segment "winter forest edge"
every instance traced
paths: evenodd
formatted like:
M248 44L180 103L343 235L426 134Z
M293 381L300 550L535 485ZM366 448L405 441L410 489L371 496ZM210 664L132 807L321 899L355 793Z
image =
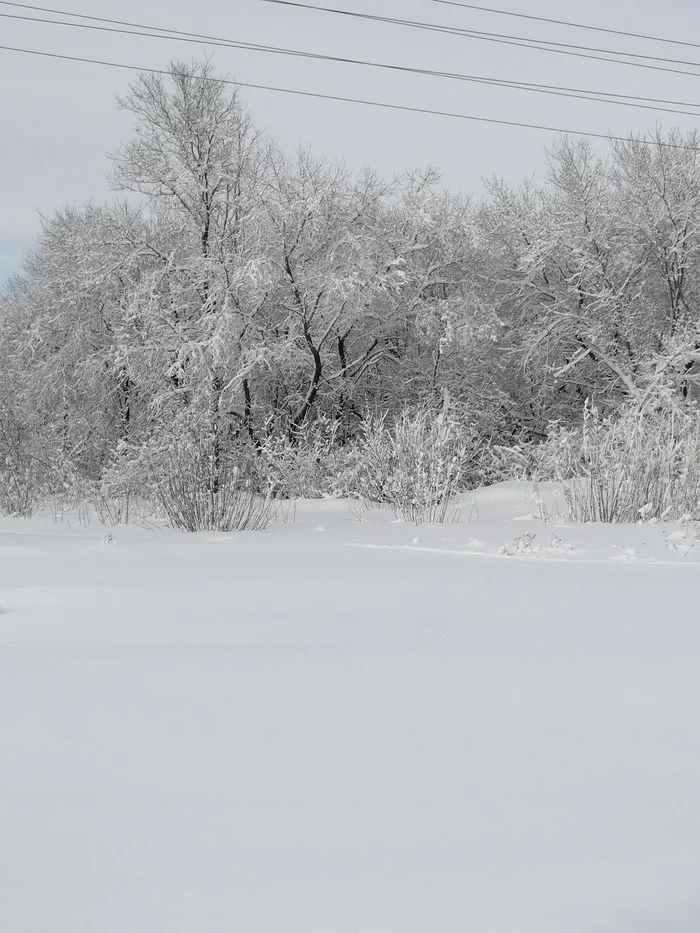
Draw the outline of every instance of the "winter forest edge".
M217 77L208 63L174 64L171 76L142 75L119 104L135 117L135 135L114 155L112 183L123 199L106 206L67 209L45 219L38 244L0 298L0 513L26 516L48 501L92 502L113 519L127 519L139 502L156 503L172 525L187 530L261 528L272 520L276 502L297 497L340 496L388 506L409 521L447 521L458 492L509 478L553 479L562 483L573 520L700 519L700 415L697 408L700 338L700 136L675 132L612 142L601 160L587 141L560 140L549 150L546 182L514 188L491 179L482 198L471 201L443 189L437 170L427 169L389 180L302 152L291 159L257 130L237 91Z

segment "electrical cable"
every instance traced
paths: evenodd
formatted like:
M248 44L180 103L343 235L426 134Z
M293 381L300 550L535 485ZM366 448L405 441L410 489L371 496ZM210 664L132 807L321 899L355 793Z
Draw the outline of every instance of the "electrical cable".
M543 23L557 25L595 32L669 44L700 49L700 43L690 42L673 38L657 36L649 34L637 33L613 28L597 26L592 24L585 24L573 21L556 19L548 17L522 13L463 2L459 0L428 0L431 2L451 7L463 8L468 10L482 12Z
M700 77L700 72L684 70L649 64L645 61L630 61L593 54L590 52L601 52L609 56L619 56L686 65L700 68L700 62L672 59L664 57L625 52L621 50L611 50L502 34L422 22L359 12L304 3L297 0L261 0L261 2L287 7L334 14L371 21L403 26L428 31L500 44L592 60L599 61L662 72L696 77Z
M330 55L274 46L269 46L171 29L162 27L54 10L57 15L73 16L115 25L109 27L0 13L0 18L7 18L121 34L163 39L251 51L363 66L420 75L527 91L574 99L578 99L688 116L697 116L695 112L650 104L670 104L685 107L700 107L700 104L651 98L638 95L625 95L578 88L573 88L450 72ZM7 4L7 0L0 0L0 5ZM135 27L127 29L120 27Z
M538 130L554 133L643 145L654 147L699 152L700 147L683 143L666 142L633 135L623 136L593 132L478 116L467 114L391 103L301 90L213 77L205 78L217 83L239 87L275 92L290 95L337 102L350 103L395 111L423 114L479 123ZM0 45L0 51L7 51L60 60L108 67L142 73L170 76L173 71L102 60L4 45Z

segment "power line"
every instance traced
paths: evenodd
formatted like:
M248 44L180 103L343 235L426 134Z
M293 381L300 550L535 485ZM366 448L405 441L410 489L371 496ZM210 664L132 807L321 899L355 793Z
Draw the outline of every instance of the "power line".
M447 79L568 98L688 116L698 116L697 112L653 105L658 104L669 104L686 107L700 107L700 104L664 100L632 95L623 95L586 89L564 87L435 70L324 54L222 38L161 27L72 13L63 11L51 11L64 16L73 16L115 25L103 26L0 13L0 18L6 18L122 34L196 43L259 52L368 67ZM6 4L5 0L0 0L0 5ZM135 27L127 29L119 27Z
M579 29L601 33L670 44L687 47L700 49L700 43L690 42L678 39L633 32L617 29L535 15L477 5L455 0L428 0L446 6L462 8L504 16Z
M262 2L288 7L335 14L365 20L409 27L444 34L487 41L498 44L544 51L586 59L600 61L661 72L700 77L700 72L683 70L654 65L639 61L628 61L592 54L590 52L601 52L608 56L618 56L687 65L700 68L700 62L680 60L615 50L601 49L597 48L497 33L493 33L419 21L402 19L316 5L290 0L262 0Z
M554 46L558 48L617 55L628 58L640 58L646 60L700 67L700 62L676 59L612 49L604 49L548 40L475 30L438 24L433 24L338 9L287 0L262 0L281 5L333 13L401 25L413 26L476 38L496 38L522 42L532 43L536 46ZM233 41L207 35L161 27L153 27L141 24L44 7L8 0L0 0L1 5L121 26L126 26L144 29L152 29L180 36L206 39L212 42ZM456 0L432 0L436 2L494 12L503 12L456 2ZM548 21L544 18L525 16L525 14L511 14L524 18ZM25 19L25 17L9 14L0 14L6 18ZM34 17L37 22L55 22ZM689 44L700 49L700 44ZM542 49L552 51L555 49Z
M369 67L401 72L539 93L555 96L688 116L698 116L693 110L671 109L677 107L700 107L697 103L652 98L639 95L630 95L504 79L427 69L330 55L280 47L263 45L163 27L36 7L32 9L113 25L103 26L0 13L0 17L40 23L177 41L274 54ZM6 0L0 0L0 5L21 6L27 8L27 4L11 3ZM673 107L658 106L653 104L669 104Z
M649 139L645 137L625 136L567 129L545 125L483 117L460 113L329 94L266 85L214 77L199 80L208 80L216 83L238 87L269 91L296 96L355 104L390 110L428 115L473 122L519 128L524 128L560 134L601 139L608 141L639 144L659 148L682 150L700 153L700 146ZM3 45L0 45L0 51L7 51L60 60L108 67L137 72L168 76L172 75L172 71L95 59Z
M614 58L591 55L586 52L601 52L609 56L614 55L700 67L700 62L689 61L576 45L480 31L414 21L319 6L287 0L262 0L266 2L286 6L331 13L405 26L513 46L520 47L664 72L699 77L700 73L657 66L631 61L620 61ZM65 16L112 24L112 26L99 26L5 13L0 13L1 18L63 26L120 34L137 35L142 33L114 27L127 26L173 34L168 36L149 33L149 37L178 39L199 44L209 44L242 48L266 49L270 48L201 34L139 24L19 3L8 0L0 0L0 5L18 7Z
M459 0L427 0L441 5L460 8L531 21L562 26L601 33L675 45L683 47L700 49L700 43L649 34L640 33L566 20L562 20L531 14L519 13L514 11L467 3ZM25 3L2 0L2 5L42 12L55 13L61 12L54 9ZM96 17L78 13L62 13L77 18L89 19L106 22L119 22L100 17ZM168 32L190 35L198 35L194 33L183 33L178 30L167 29Z

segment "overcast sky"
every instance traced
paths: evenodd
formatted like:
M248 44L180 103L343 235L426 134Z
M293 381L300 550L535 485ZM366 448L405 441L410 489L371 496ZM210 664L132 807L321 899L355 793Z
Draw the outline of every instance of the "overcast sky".
M455 72L689 101L700 101L700 64L697 77L667 74L309 11L272 6L259 0L118 0L59 0L56 9L214 35L234 39ZM38 230L38 216L65 205L110 199L108 154L130 133L130 118L118 111L114 96L125 91L131 77L127 72L91 65L48 60L0 50L1 115L0 178L0 280L17 271ZM448 186L478 194L484 177L494 173L514 182L543 169L545 148L554 134L286 96L262 90L247 90L243 93L258 123L291 151L300 144L345 159L352 168L368 163L388 174L429 163L441 169ZM693 127L695 118L646 111L333 63L322 63L253 52L211 48L217 69L243 82L260 83L588 131L622 133L652 127L658 118L665 126ZM611 36L450 7L430 0L326 0L324 6L629 51L700 62L700 50ZM517 11L700 42L700 5L692 0L526 0L490 0L494 5ZM207 51L198 45L1 19L0 44L160 68L174 59L198 57ZM44 16L2 4L0 12Z

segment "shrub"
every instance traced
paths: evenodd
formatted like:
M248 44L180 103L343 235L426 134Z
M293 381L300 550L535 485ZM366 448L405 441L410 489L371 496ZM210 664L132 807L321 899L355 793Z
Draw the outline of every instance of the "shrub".
M57 479L58 471L55 465L45 454L39 432L35 430L7 404L0 418L0 514L24 517L31 517L41 498Z
M578 521L631 522L642 520L678 519L686 517L700 518L700 412L692 408L682 409L668 406L653 411L628 408L619 415L602 418L594 407L586 405L582 426L575 430L557 429L544 447L564 488L572 520Z
M0 514L30 517L34 510L38 493L36 485L32 461L23 447L21 441L6 425L0 422Z
M241 485L237 469L228 455L222 456L217 463L212 455L210 443L205 442L191 450L174 452L164 463L156 485L158 498L172 526L190 532L215 530L225 532L247 530L261 530L269 526L274 519L275 510L271 497L258 494L254 486Z
M113 496L144 496L158 502L171 526L188 532L262 530L274 521L276 510L271 496L258 494L256 483L247 469L240 468L244 457L236 458L235 450L227 449L213 425L190 418L183 418L168 431L133 449L124 449L104 478L103 491Z
M265 438L259 447L257 465L261 487L269 490L270 494L282 499L301 498L320 498L333 492L335 481L339 472L342 455L338 445L338 422L323 418L302 425L292 437L287 433L278 433Z
M404 412L389 424L387 415L370 417L363 425L361 434L348 455L348 463L341 479L342 490L361 499L368 505L386 504L403 520L414 523L437 523L447 521L455 515L453 499L462 488L473 460L472 436L445 413L436 416L427 410L414 413Z

